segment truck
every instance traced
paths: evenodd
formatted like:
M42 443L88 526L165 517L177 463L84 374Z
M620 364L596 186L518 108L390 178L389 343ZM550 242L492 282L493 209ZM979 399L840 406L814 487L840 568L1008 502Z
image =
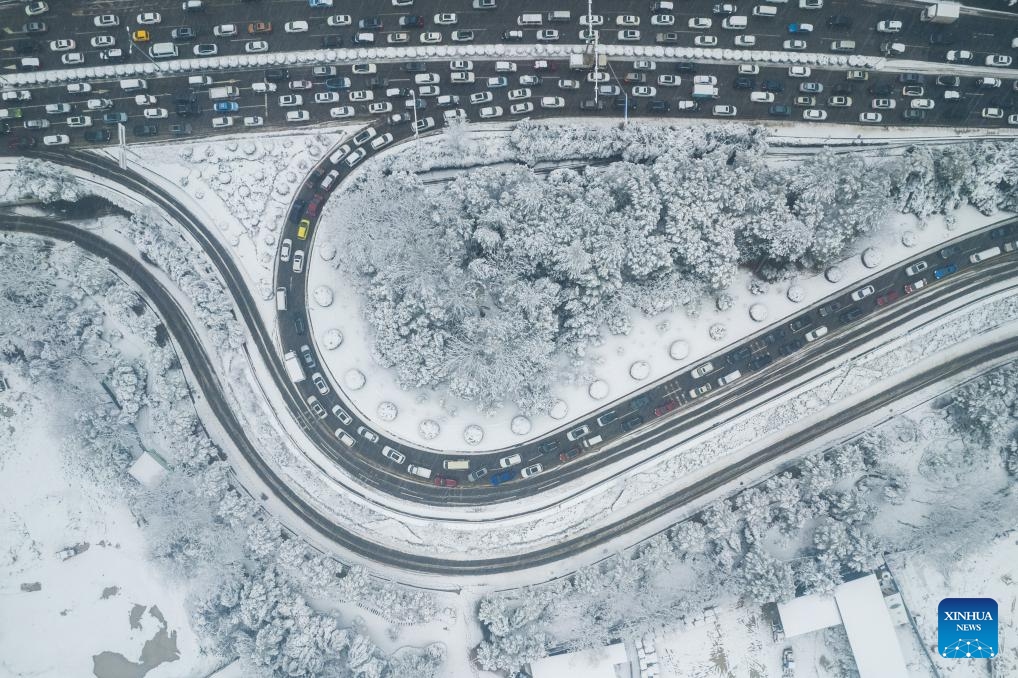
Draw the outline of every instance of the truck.
M970 262L974 264L994 257L1000 255L1002 252L1001 247L995 246L970 255Z
M718 88L714 85L702 84L694 84L692 95L694 99L705 99L709 98L714 99L718 98L719 94Z
M223 86L211 87L209 90L209 98L213 100L234 99L240 96L239 88L231 85L232 86Z
M932 4L923 9L920 17L921 21L926 22L940 24L947 24L956 22L960 15L961 4L957 2L940 1Z
M294 351L289 351L284 356L284 361L285 367L289 376L294 383L298 383L302 381L306 378L303 368L299 359Z
M595 64L595 54L589 52L585 52L580 54L574 54L570 55L570 59L569 66L571 70L588 70L593 68ZM607 56L601 52L596 55L596 62L599 68L605 68L607 65Z

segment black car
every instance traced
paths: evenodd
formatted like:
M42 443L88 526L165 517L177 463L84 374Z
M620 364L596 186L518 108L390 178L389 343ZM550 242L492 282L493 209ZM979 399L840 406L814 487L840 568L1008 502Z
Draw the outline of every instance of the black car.
M925 78L922 74L916 73L901 73L899 76L899 82L902 84L924 84Z
M613 104L616 109L622 110L627 108L630 113L637 111L637 106L635 101L630 101L625 97L621 96L617 96L614 100Z
M903 112L902 116L905 121L912 122L922 122L926 117L926 111L915 109L907 109Z
M945 260L949 259L962 251L961 245L950 245L940 250L940 256Z
M852 88L849 84L845 83L836 83L831 89L831 93L835 95L850 95L852 92Z
M1008 226L1004 226L993 229L989 234L989 239L994 240L1002 239L1009 234L1012 230L1012 228Z
M647 394L643 394L635 398L632 402L632 406L637 409L641 409L647 405L651 402L651 397Z
M39 46L36 41L28 39L19 40L14 43L14 49L17 54L34 54L39 50Z
M133 127L133 131L135 136L143 137L154 136L160 132L157 124L140 124Z
M179 96L174 99L174 108L177 115L183 117L189 117L201 115L201 107L197 97L193 95L186 95L184 96Z
M544 454L553 453L559 449L561 443L557 440L549 440L541 444L538 448L538 452L543 455Z
M793 332L798 332L808 327L813 324L813 319L807 314L795 319L789 323L789 329Z
M85 140L91 143L105 143L110 141L112 135L110 129L98 129L85 132L84 137Z
M695 73L696 69L695 63L687 62L677 62L675 65L676 72L681 73Z
M862 316L864 312L862 308L856 307L851 307L842 313L839 317L842 323L849 323L857 319Z
M639 426L644 423L644 419L641 415L634 413L624 418L621 423L621 429L625 432L630 432Z
M782 346L778 351L781 356L787 356L803 347L805 345L805 341L800 339L794 339L788 343Z
M171 30L171 39L174 41L193 41L196 37L197 33L193 28L185 26L183 27L178 27Z
M850 17L843 15L832 15L827 20L827 26L830 28L847 29L852 27L853 23L852 19Z
M265 71L264 78L267 81L282 81L289 80L290 75L288 69L270 69Z
M417 62L409 62L404 64L402 68L405 72L410 73L422 73L427 72L427 66L426 62L415 61Z
M821 318L827 317L827 316L836 312L842 308L844 304L841 300L835 300L820 307L818 312Z
M366 86L367 88L375 90L376 89L381 89L385 88L388 84L386 78L377 75L368 79Z
M929 39L929 43L932 45L951 45L955 43L957 39L953 33L947 32L935 32L930 34Z
M789 106L781 104L774 104L769 107L768 111L769 115L777 117L789 117L791 114L791 109Z
M358 29L366 31L381 31L384 27L381 18L377 16L364 18L358 21Z
M7 148L13 150L24 150L32 148L37 145L37 140L31 136L22 136L16 137L8 141Z
M749 89L751 90L755 88L755 82L754 78L747 76L738 76L734 82L734 89Z
M306 326L302 316L298 315L295 315L294 320L294 324L296 333L301 336L304 336L306 332Z
M580 105L580 109L585 111L590 110L594 110L599 111L604 109L604 104L602 101L588 100L583 100Z
M189 124L181 124L172 124L169 129L170 133L175 136L183 136L191 134L192 130L192 126Z
M748 363L751 370L759 370L773 362L773 357L768 352L755 357Z
M337 35L327 35L322 37L321 44L322 49L339 48L343 46L342 37Z
M777 93L784 91L784 85L781 81L773 80L764 80L760 86L761 91Z
M298 222L307 206L307 200L300 200L295 202L292 210L290 214L290 222L294 224Z
M939 86L955 88L960 86L961 80L959 76L955 75L941 75L936 78L936 84Z
M114 124L127 122L127 114L122 112L108 112L103 114L102 121L105 124Z
M580 455L581 451L580 447L574 446L567 450L566 450L559 454L559 462L565 463L570 461L576 458Z
M10 133L11 127L9 123L5 121L0 121L0 135L6 135Z
M23 25L23 32L30 34L42 34L48 32L48 27L46 23L41 21L30 21Z
M729 364L733 364L747 360L752 355L752 350L750 346L742 346L737 349L728 355L727 361Z
M891 84L885 83L875 84L867 88L870 95L878 97L886 97L893 96L895 92L895 88Z
M670 111L670 105L667 101L659 100L653 100L650 104L649 110L653 112L661 112L666 113Z

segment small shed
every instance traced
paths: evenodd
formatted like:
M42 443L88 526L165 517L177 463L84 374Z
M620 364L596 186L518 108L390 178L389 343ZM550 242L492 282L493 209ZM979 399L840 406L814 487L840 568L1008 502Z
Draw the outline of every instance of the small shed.
M149 488L153 488L159 484L168 471L166 463L157 453L146 450L132 463L128 470L129 474L137 480L141 484Z

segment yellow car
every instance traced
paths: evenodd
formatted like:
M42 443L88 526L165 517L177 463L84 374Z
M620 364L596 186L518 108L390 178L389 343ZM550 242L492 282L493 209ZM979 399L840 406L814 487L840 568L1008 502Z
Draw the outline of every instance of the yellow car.
M310 221L307 219L303 219L298 223L297 235L297 239L303 240L307 238L308 232L310 228Z
M148 30L141 29L133 32L132 36L133 42L146 42L150 41L150 34Z

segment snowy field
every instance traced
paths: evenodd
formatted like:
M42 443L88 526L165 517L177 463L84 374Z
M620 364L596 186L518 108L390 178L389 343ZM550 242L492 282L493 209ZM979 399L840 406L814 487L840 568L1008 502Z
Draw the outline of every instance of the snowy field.
M100 678L166 678L206 674L217 664L200 653L184 601L185 589L164 577L147 559L143 532L116 491L93 481L68 460L66 423L61 417L62 393L36 386L8 372L9 389L0 394L0 514L5 518L0 525L0 577L4 601L0 609L0 675L15 676L61 677L94 675ZM60 550L88 543L85 551L64 561L57 555ZM94 397L105 397L98 383L94 383Z

